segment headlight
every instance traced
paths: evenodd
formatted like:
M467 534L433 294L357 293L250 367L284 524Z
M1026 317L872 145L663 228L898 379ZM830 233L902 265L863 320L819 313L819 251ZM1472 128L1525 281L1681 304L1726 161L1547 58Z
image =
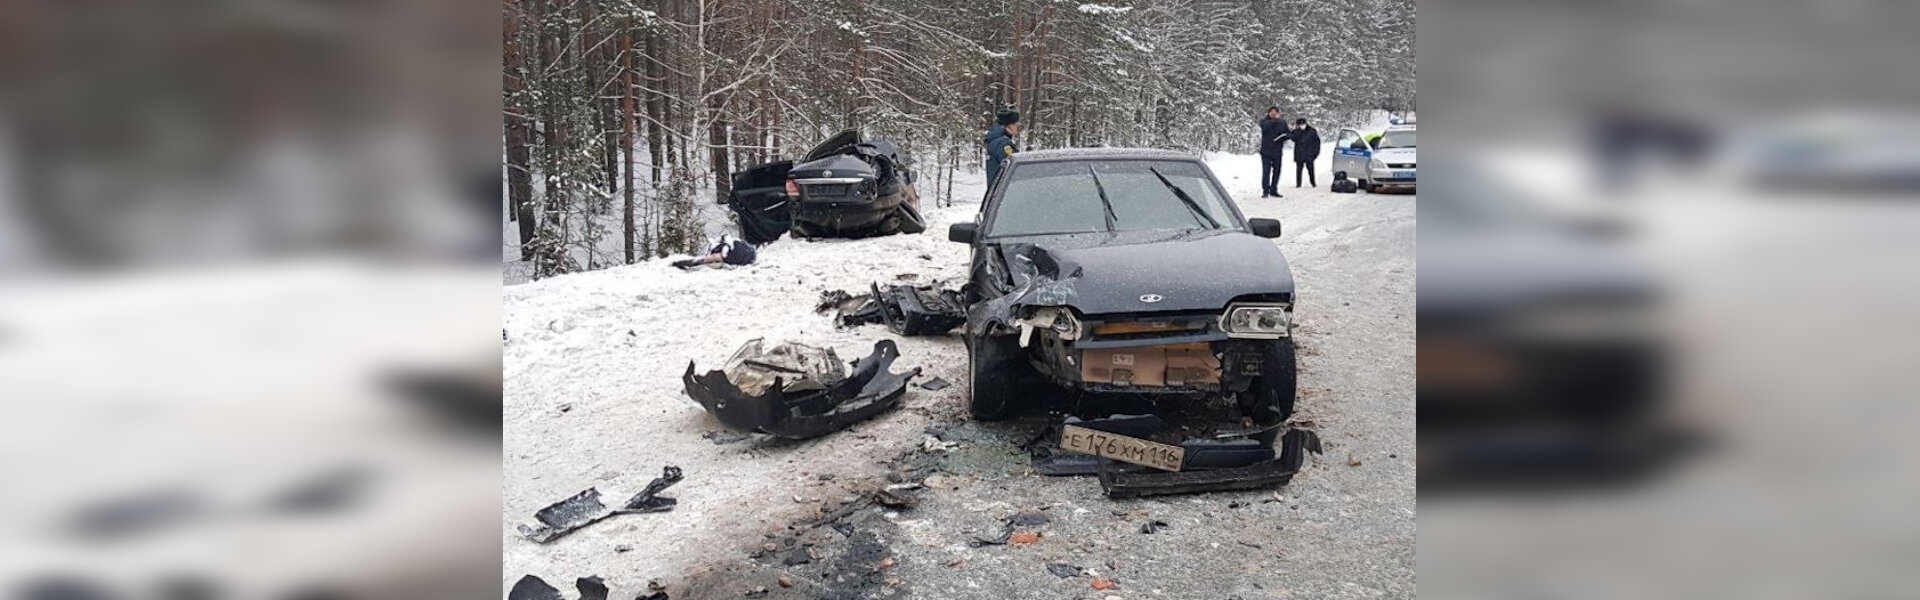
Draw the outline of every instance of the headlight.
M1248 304L1230 306L1221 320L1222 328L1230 337L1270 339L1289 337L1291 322L1291 306L1287 304Z
M1385 170L1387 167L1385 162L1378 158L1372 158L1369 163L1371 169Z

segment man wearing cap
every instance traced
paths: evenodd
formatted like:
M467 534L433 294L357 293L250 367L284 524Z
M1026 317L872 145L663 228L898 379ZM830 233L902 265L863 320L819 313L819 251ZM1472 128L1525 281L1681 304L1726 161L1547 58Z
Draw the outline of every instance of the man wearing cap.
M996 124L987 131L984 138L987 181L989 189L997 177L1005 160L1020 150L1015 138L1020 128L1019 124L1020 116L1018 112L1009 110L1001 113L996 118Z

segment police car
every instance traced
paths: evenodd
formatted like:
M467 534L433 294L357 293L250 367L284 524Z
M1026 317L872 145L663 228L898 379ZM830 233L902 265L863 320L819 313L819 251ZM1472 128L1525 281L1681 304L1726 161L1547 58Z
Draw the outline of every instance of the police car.
M1335 173L1346 172L1348 177L1355 180L1360 188L1372 192L1385 187L1397 187L1414 188L1416 177L1416 139L1415 124L1395 118L1382 134L1364 136L1355 129L1341 129L1335 141L1332 169Z

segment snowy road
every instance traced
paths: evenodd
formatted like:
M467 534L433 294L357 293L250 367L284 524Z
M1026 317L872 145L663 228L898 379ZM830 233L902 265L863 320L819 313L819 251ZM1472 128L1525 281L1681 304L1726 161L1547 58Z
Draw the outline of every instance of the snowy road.
M1328 449L1277 495L1251 492L1129 501L1107 501L1092 479L1029 476L1017 446L1041 426L1038 420L979 425L964 418L965 353L957 338L897 338L878 325L840 331L810 309L823 289L863 290L873 281L956 281L965 275L966 247L944 241L947 224L971 218L977 203L927 211L931 228L923 235L769 245L754 266L683 273L658 261L505 287L505 421L502 531L503 589L528 572L557 583L588 575L604 576L619 597L631 597L657 579L678 598L732 598L764 586L772 597L1047 597L1278 598L1411 597L1414 592L1414 195L1331 194L1283 187L1286 199L1258 199L1258 164L1252 156L1211 155L1207 160L1249 216L1279 217L1300 295L1301 397L1297 419L1313 421ZM879 339L898 339L902 356L895 369L916 368L958 384L937 393L911 387L901 409L846 431L808 442L710 440L702 435L723 429L683 394L679 378L691 358L707 369L756 336L833 346L844 359L865 355ZM595 484L613 498L631 494L669 464L685 468L686 480L668 493L681 501L673 512L615 517L550 544L536 545L512 533L540 507ZM792 527L874 489L931 431L957 447L929 458L911 478L942 473L916 508L892 514L867 508L821 528ZM1049 515L1037 544L971 547L967 541L1020 509ZM1094 594L1089 576L1059 577L1046 564L1065 563L1117 581L1119 588ZM803 563L788 565L787 542L815 549ZM1139 533L1141 523L1158 520L1170 526L1153 534ZM957 197L978 198L980 186L956 186Z

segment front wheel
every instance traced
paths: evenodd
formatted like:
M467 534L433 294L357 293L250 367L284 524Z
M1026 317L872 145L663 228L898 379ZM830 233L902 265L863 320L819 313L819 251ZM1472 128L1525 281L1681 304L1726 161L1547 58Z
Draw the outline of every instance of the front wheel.
M1242 414L1259 424L1277 424L1283 422L1294 413L1297 390L1297 359L1293 340L1289 338L1270 341L1262 361L1262 374L1251 381L1247 390L1241 393L1240 406Z
M1368 193L1374 193L1375 189L1370 181L1366 179L1361 179L1357 181L1357 183L1359 189Z
M986 336L974 336L967 339L969 363L969 410L974 419L984 421L997 421L1012 417L1012 399L1019 391L1017 369L1024 367L1018 360L1017 349L1009 336L998 339Z

